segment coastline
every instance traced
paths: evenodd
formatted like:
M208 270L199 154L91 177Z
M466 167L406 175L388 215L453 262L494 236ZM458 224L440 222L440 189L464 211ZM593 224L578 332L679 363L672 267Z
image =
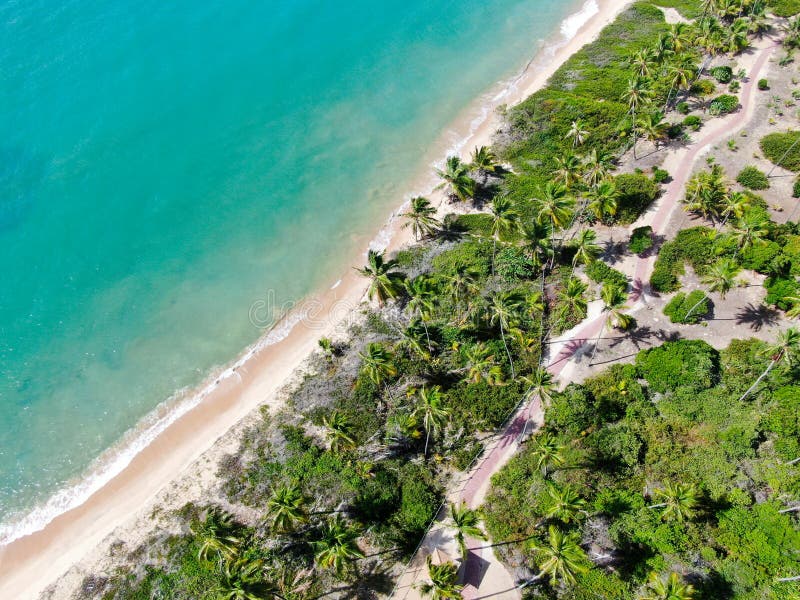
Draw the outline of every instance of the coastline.
M18 539L0 549L0 596L18 598L34 597L76 563L96 563L108 554L108 538L142 535L140 521L149 523L155 508L168 500L192 498L188 488L200 489L214 479L218 457L236 447L238 431L261 406L276 407L281 406L281 389L291 382L322 336L334 336L348 316L357 312L367 284L347 266L346 272L332 288L312 297L313 323L290 314L286 323L295 323L283 338L267 344L270 333L241 355L234 365L211 377L183 410L169 414L171 422L123 466L120 471L81 504L57 516L42 529ZM434 182L428 164L443 157L443 150L453 153L488 143L498 124L494 109L501 104L513 105L543 86L552 73L570 56L591 40L626 7L630 0L588 0L579 11L564 21L552 44L541 46L519 76L495 86L480 99L480 106L467 108L444 133L442 145L436 143L425 156L425 170L407 189L430 191ZM403 207L396 209L369 245L396 251L412 240L409 231L401 228L397 218ZM358 265L362 260L365 244L343 264ZM576 31L570 39L564 40L564 29L571 22ZM441 203L441 196L434 197L435 203ZM276 332L285 330L279 322Z

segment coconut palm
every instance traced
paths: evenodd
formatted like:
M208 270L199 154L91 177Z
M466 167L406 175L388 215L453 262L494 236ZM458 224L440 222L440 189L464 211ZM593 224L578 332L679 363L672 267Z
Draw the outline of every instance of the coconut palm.
M377 342L373 342L368 344L365 352L359 354L363 362L363 368L368 377L376 386L380 387L387 378L395 377L398 371L390 351L382 344Z
M580 546L580 536L579 532L565 533L551 524L549 528L548 544L532 544L533 548L539 563L539 573L536 578L549 577L553 585L560 584L569 585L574 584L576 574L586 572L589 568L591 563L585 553Z
M281 532L290 531L297 525L307 522L308 518L305 506L306 499L297 485L284 485L274 490L267 503L267 514L270 520L270 525L273 530Z
M719 259L700 279L703 284L707 286L708 292L718 293L723 300L726 295L737 283L736 277L740 271L739 265L733 259ZM687 319L701 303L705 302L708 296L707 292L698 302L687 311L685 319Z
M631 122L633 134L633 148L634 158L636 158L636 139L637 131L636 124L637 120L636 116L639 108L650 100L653 95L649 80L639 76L635 76L628 81L626 89L621 98L628 104L630 114L632 115Z
M524 248L525 253L531 261L535 268L540 269L546 264L554 259L554 250L552 242L552 226L550 221L542 221L536 220L524 229Z
M611 157L606 153L600 152L596 149L592 149L582 160L584 177L585 182L590 186L596 186L607 177L611 169L612 163Z
M205 511L204 517L191 525L190 530L199 542L198 556L199 560L209 560L213 555L219 563L233 559L238 553L241 540L237 535L233 516L229 513L216 507L211 507Z
M536 201L538 208L537 219L541 222L548 223L551 227L551 232L565 228L569 223L571 219L575 202L573 198L567 196L567 190L565 186L552 182L547 182L544 187L538 189Z
M435 565L429 555L427 559L427 565L430 581L419 585L419 590L423 597L430 597L434 600L459 600L462 598L461 593L462 585L457 584L458 574L458 569L456 565L451 562Z
M433 235L441 225L440 221L435 218L436 210L428 199L419 196L411 199L410 204L410 209L406 212L399 215L407 220L403 227L411 227L416 240L420 240L423 237Z
M743 400L752 392L777 364L782 362L789 366L794 364L800 352L800 330L793 327L780 332L775 342L766 348L765 354L770 357L770 361L767 367L748 390L740 397L739 401Z
M638 600L693 600L695 597L695 592L693 586L682 582L678 574L674 572L669 573L666 577L653 572L650 576L646 587L637 597Z
M654 498L662 501L647 508L658 508L662 509L661 516L664 521L673 520L681 522L690 519L694 516L698 503L698 494L696 488L691 484L678 483L674 484L667 482L663 488L656 489L653 493Z
M323 524L320 539L310 542L315 554L315 560L318 566L325 569L331 569L338 574L342 574L351 562L364 557L363 553L359 548L357 544L359 533L355 528L349 527L338 515Z
M446 189L451 198L463 201L474 197L476 184L469 174L469 166L463 163L458 156L449 156L446 160L445 169L436 171L442 182L436 189Z
M371 281L368 291L368 296L371 301L376 296L381 306L388 300L396 298L402 289L402 284L405 277L401 272L393 270L397 265L397 261L393 259L386 261L382 252L377 252L371 249L368 252L366 266L358 270L361 275L370 279Z
M785 313L788 318L796 318L800 317L800 297L792 296L784 297L784 301L791 306Z
M339 411L333 411L329 416L323 417L323 424L326 429L331 451L335 453L352 449L357 445L353 436L353 427L346 415Z
M600 182L586 193L587 201L586 209L590 211L599 221L607 222L612 217L616 214L618 205L617 199L618 195L616 187L613 181L607 180Z
M602 311L606 318L598 333L589 363L591 364L600 345L600 340L605 329L617 328L623 330L627 330L634 322L633 317L623 312L629 308L625 304L627 297L626 292L615 285L605 283L601 290L601 298L603 302L603 307Z
M692 176L687 183L684 202L686 210L697 213L712 221L722 213L724 200L728 193L728 188L725 178L724 171L720 165L714 164L709 171L701 171Z
M479 525L480 521L480 517L477 511L468 508L466 504L462 502L460 506L451 503L449 507L450 510L451 526L456 530L455 539L460 549L463 558L466 559L467 555L466 537L469 537L480 540L486 540L487 536Z
M690 29L688 24L683 22L670 24L667 36L672 50L677 53L681 53L691 47Z
M696 27L696 34L694 43L711 56L715 56L721 51L725 44L724 38L725 30L720 23L715 17L707 16L699 20Z
M588 503L570 485L565 485L560 487L550 483L546 489L547 498L545 516L549 519L557 519L567 524L576 520L585 512Z
M481 146L475 148L472 154L471 159L470 167L479 172L482 176L482 182L485 186L489 173L494 173L497 168L497 157L488 146Z
M749 211L744 214L742 218L737 219L732 234L737 243L738 251L746 250L752 246L764 244L770 232L771 222L768 216L760 211Z
M479 278L479 272L473 268L463 265L459 265L448 282L447 289L451 301L455 308L460 308L466 303L467 299L476 295L480 289Z
M667 76L670 83L670 88L664 108L665 113L670 104L673 90L689 90L693 81L697 75L697 70L694 61L690 56L685 56L680 62L670 65L667 70Z
M220 579L217 584L217 592L219 600L264 600L270 597L274 597L278 589L264 578L264 565L262 560L258 559L253 560L245 557L240 557L233 560L226 562Z
M493 242L492 265L492 271L494 274L494 269L497 243L520 229L519 213L514 208L509 198L502 196L496 196L492 201L490 208L491 222L490 230Z
M664 114L659 110L641 113L636 120L635 129L640 136L654 143L655 147L658 148L660 142L665 138L669 124L664 119Z
M583 144L590 134L590 131L585 128L585 123L580 119L572 121L570 128L564 137L572 140L573 148L577 147Z
M429 352L432 352L432 346L428 329L427 322L434 307L437 296L433 281L431 277L423 274L418 276L412 280L407 280L405 286L408 299L407 307L412 315L416 315L422 322L425 332Z
M502 369L496 363L493 355L483 342L478 343L465 346L463 350L463 355L467 363L466 367L467 381L471 383L479 383L484 380L491 384L502 383Z
M511 372L512 379L515 378L515 373L513 361L506 339L505 333L515 321L524 302L520 295L514 292L494 292L489 298L487 307L489 318L489 323L493 326L498 325L509 363Z
M426 434L424 455L426 458L430 439L432 434L435 436L445 426L450 413L448 409L444 406L444 399L439 386L434 386L430 388L424 386L416 391L417 401L414 414L421 418L421 421Z
M720 226L724 226L730 218L741 219L751 206L751 199L747 194L735 191L731 191L722 198L720 205L720 215L723 219Z
M591 229L582 229L571 244L572 247L575 251L572 262L573 271L577 264L588 264L594 261L600 254L602 250L600 246L596 241L597 235L595 231Z
M536 465L541 471L545 478L551 468L561 466L565 463L565 458L564 453L566 446L560 443L557 438L548 432L542 432L533 439L533 448L532 453Z
M641 78L649 78L652 73L652 68L655 58L653 50L649 48L643 48L629 55L627 61L628 65L632 68L634 73Z
M423 322L420 328L421 321L417 319L411 322L404 330L400 331L401 339L399 343L402 347L408 349L411 353L415 354L421 359L426 362L431 359L433 350L437 344L430 339L427 333L427 327Z
M537 367L530 376L524 379L529 386L529 393L534 394L539 397L540 400L545 407L549 406L552 400L552 394L556 391L557 387L552 375L545 367Z
M558 320L560 321L569 315L576 313L582 315L586 313L588 304L585 296L588 286L578 278L571 277L565 286L557 292L558 304Z
M733 54L738 54L750 47L750 42L748 36L750 32L750 22L744 18L740 18L735 20L732 24L725 29L723 44L723 49Z
M580 159L575 154L567 153L554 159L555 167L552 173L555 181L563 184L566 188L570 188L582 178L583 174L583 165Z

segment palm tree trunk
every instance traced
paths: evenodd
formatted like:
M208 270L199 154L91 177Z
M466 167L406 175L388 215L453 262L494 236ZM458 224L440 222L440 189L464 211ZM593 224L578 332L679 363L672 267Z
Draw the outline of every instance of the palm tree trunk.
M427 454L429 442L430 434L430 429L426 429L426 440L424 450L424 458L428 459L427 458Z
M778 513L782 514L791 512L800 511L800 505L788 508L779 510Z
M428 350L432 355L432 350L431 343L427 326L425 319L422 313L421 309L418 309L418 313L419 317L422 322L426 335Z
M594 347L588 364L591 366L598 348L602 334L605 328L605 325L602 325L595 341L595 345Z
M515 372L512 358L505 338L504 329L502 322L500 319L500 325L501 337L509 360L511 372L512 379L516 378L515 377Z
M687 312L684 318L685 321L697 307L708 298L708 294L704 294L702 298Z
M758 385L768 374L777 363L777 359L773 359L770 363L766 369L757 379L749 389L739 398L739 402L745 399Z

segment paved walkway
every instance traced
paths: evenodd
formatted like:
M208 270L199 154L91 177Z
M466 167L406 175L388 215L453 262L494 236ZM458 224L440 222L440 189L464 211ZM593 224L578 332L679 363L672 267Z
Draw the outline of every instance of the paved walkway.
M696 159L713 146L729 138L747 124L755 109L754 97L756 84L779 43L767 37L757 43L750 57L743 57L740 62L746 65L749 79L742 86L740 96L741 109L737 113L709 121L691 144L670 152L663 165L672 178L664 193L651 209L632 226L650 225L655 235L663 235L673 213L680 204L685 186L692 172ZM483 459L449 495L448 500L458 503L462 501L472 508L480 507L490 486L491 478L517 451L522 432L537 429L543 423L543 409L537 397L529 404L519 409L503 432L494 437ZM469 555L462 571L462 580L465 585L462 595L465 599L491 598L498 600L517 600L521 597L510 574L496 558L489 542L471 541ZM594 340L606 325L600 302L590 304L588 317L550 346L552 359L547 368L557 378L586 343ZM398 584L394 598L409 600L421 598L415 584L427 578L426 558L436 547L453 547L442 526L437 526L429 533ZM646 302L649 276L656 256L637 258L629 274L632 278L630 298L640 306ZM751 57L753 63L748 67L746 59ZM444 519L447 512L443 510L439 518Z

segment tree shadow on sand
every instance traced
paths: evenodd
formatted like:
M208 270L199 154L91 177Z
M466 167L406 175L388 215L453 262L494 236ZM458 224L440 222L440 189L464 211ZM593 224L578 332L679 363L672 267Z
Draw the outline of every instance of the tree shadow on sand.
M748 325L753 331L759 331L766 326L768 327L777 325L779 321L779 314L777 310L763 304L756 305L751 302L739 309L736 315L736 323L739 325Z

